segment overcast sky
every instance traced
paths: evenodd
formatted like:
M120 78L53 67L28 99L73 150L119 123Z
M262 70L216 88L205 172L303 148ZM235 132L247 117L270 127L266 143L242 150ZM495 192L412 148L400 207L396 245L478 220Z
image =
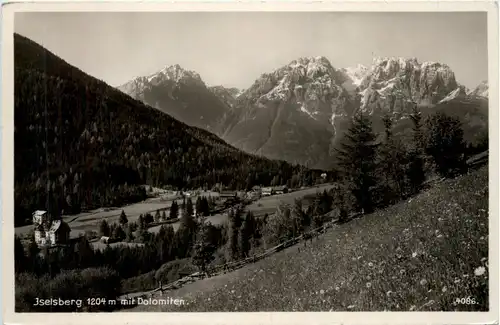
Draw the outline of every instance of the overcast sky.
M222 85L230 87L247 88L263 73L271 71L301 56L326 56L336 68L370 64L373 56L390 56L415 57L421 61L435 61L448 64L455 72L457 81L472 89L483 80L487 80L487 28L486 13L282 13L243 13L17 13L15 17L15 31L35 41L82 70L114 86L118 86L135 77L151 74L167 65L180 64L183 68L197 71L208 85Z

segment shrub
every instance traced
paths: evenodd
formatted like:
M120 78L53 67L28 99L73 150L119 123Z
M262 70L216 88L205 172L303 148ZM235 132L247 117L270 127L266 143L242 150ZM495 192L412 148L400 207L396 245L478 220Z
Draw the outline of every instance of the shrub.
M192 264L190 258L175 260L164 264L157 270L154 277L156 281L160 281L164 284L172 282L177 280L181 278L180 273L193 273L197 271L196 267Z

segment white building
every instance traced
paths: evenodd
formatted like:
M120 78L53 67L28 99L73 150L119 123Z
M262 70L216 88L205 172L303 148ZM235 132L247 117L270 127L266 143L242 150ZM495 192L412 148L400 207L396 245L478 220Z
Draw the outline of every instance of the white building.
M70 228L68 224L61 220L51 220L51 218L47 211L42 211L38 210L33 213L33 217L35 242L38 246L52 246L60 244L67 244L69 240Z

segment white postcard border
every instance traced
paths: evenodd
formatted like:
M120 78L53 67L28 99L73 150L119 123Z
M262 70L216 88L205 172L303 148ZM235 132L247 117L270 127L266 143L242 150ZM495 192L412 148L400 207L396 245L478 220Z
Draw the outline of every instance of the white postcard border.
M411 2L389 1L348 1L267 1L238 2L234 1L202 2L187 1L169 2L138 2L126 1L90 2L82 1L66 2L60 1L29 3L13 1L8 4L4 4L2 10L2 76L1 137L2 167L0 171L2 184L1 208L2 220L2 282L3 323L8 324L158 324L300 324L308 323L321 324L487 324L498 323L499 290L499 193L498 189L499 175L498 171L499 127L498 3L482 1L415 1ZM489 220L490 232L489 236L490 312L340 312L269 313L265 312L253 313L132 313L126 312L104 313L14 313L14 256L13 190L14 186L13 117L13 72L13 46L14 14L21 11L142 11L146 12L167 11L353 11L387 12L480 11L488 12L488 22L489 114L489 194L490 216Z

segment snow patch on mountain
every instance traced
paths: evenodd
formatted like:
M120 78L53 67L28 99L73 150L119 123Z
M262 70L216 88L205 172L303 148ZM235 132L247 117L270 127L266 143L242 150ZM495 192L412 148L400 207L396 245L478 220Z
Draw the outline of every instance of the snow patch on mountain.
M310 112L306 107L303 102L302 104L301 102L300 111L307 114L310 118L315 119L316 119L315 116L316 115L319 113L315 111L314 112Z
M359 87L368 74L369 70L366 66L359 64L355 67L350 67L342 69L346 74L349 78L354 86Z
M460 86L458 87L447 95L446 97L439 101L439 103L444 103L458 98L463 97L467 95L465 88L466 87Z

